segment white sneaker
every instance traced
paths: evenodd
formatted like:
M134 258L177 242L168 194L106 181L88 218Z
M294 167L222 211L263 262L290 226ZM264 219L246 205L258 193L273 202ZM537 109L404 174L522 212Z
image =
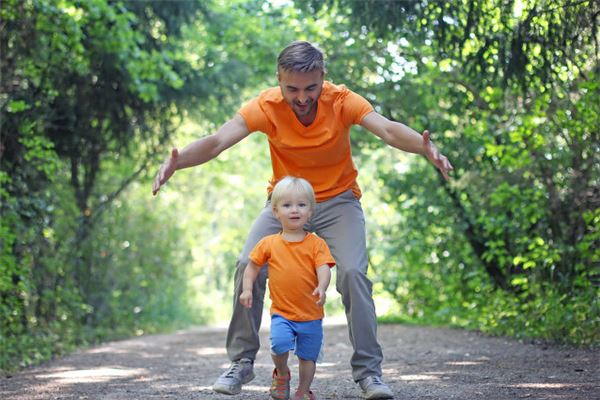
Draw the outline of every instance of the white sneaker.
M255 376L253 369L253 359L243 358L232 363L228 370L218 377L213 386L213 391L224 394L233 395L240 393L243 384L250 382Z
M382 381L380 377L376 376L372 376L363 379L358 382L360 387L362 390L362 398L370 400L373 399L393 399L394 395L388 386Z

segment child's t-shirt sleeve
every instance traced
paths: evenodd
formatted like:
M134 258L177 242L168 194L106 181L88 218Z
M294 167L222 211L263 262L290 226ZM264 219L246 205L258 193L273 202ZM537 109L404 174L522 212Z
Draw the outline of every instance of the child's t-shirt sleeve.
M324 240L319 238L315 246L315 268L326 264L330 267L333 267L336 263L333 257L330 252L329 248Z
M258 266L261 267L268 261L269 255L269 247L267 238L263 238L253 249L248 258Z

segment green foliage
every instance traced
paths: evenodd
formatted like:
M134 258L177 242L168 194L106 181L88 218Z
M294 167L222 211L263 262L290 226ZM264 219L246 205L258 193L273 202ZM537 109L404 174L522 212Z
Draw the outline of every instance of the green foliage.
M147 187L135 184L124 194L123 199L115 201L100 223L95 226L93 234L94 240L84 244L81 250L92 254L88 277L93 293L89 298L88 322L91 326L100 327L113 335L140 334L195 322L200 323L203 319L202 314L192 315L186 299L187 266L189 262L189 255L181 244L182 231L180 226L171 222L177 218L167 209L155 209L152 198L142 196L140 192L147 193Z
M267 140L258 132L205 166L178 172L156 199L149 196L150 183L171 142L178 147L213 131L258 91L276 84L275 61L279 50L294 38L317 42L327 55L328 78L361 93L383 114L419 130L430 129L434 141L455 165L454 179L446 184L426 160L384 147L376 137L356 128L351 136L367 218L372 276L377 294L390 299L389 318L421 323L448 324L492 333L581 344L597 344L599 328L600 188L598 120L600 112L597 37L598 5L590 1L505 2L379 1L327 0L285 4L239 0L225 2L5 0L0 8L0 73L0 370L28 365L96 341L228 318L233 268L251 222L263 203L270 170Z
M216 270L205 270L204 260L189 258L195 241L180 228L198 229L181 223L174 224L187 209L148 198L158 158L165 157L165 144L188 111L196 117L209 118L201 127L210 132L241 105L240 93L271 75L277 46L272 46L271 30L280 26L271 16L279 12L254 2L240 2L231 8L198 2L133 2L32 0L3 2L1 11L5 28L0 31L2 48L0 175L2 186L0 309L2 350L0 369L10 369L41 361L78 345L114 337L152 332L191 323L201 323L210 317L211 297L228 285L243 233L239 215L214 199L229 188L222 183L206 199L219 205L215 213L236 227L223 229L220 242L209 251ZM212 235L222 224L216 225L207 208L198 212ZM261 191L255 202L259 207L264 194L262 189L252 186L250 192ZM247 162L240 158L240 170L250 173ZM218 177L223 182L233 182L232 178ZM252 216L247 214L245 225L250 225ZM142 177L143 186L133 183Z
M370 2L311 2L315 5L335 3L361 24L360 35L371 35L387 49L387 63L371 66L381 79L365 89L380 111L415 128L432 130L433 139L456 166L455 179L447 184L420 162L410 162L384 158L377 171L386 200L402 215L371 229L378 240L372 250L374 276L397 301L397 313L423 321L458 324L497 333L585 344L596 343L599 322L597 254L593 221L598 209L599 178L598 137L599 99L596 48L593 41L595 6L588 2L564 3L526 3L518 13L508 5L497 7L488 2L447 3L424 2ZM356 144L366 157L373 157L373 142L356 135ZM501 37L516 39L510 51L499 48ZM548 45L542 50L521 40L525 36ZM397 13L407 13L408 17L391 22ZM432 37L422 34L430 28ZM513 57L522 57L520 65Z
M583 72L588 69L588 53L579 49L596 47L599 4L594 1L551 0L542 2L508 0L500 2L485 0L446 1L442 0L414 0L409 1L387 0L312 0L295 2L308 12L328 11L336 7L351 19L360 33L372 32L378 39L398 43L403 41L412 45L430 47L436 60L455 60L460 62L461 69L465 74L474 78L470 83L481 89L488 85L493 87L499 81L506 85L515 82L526 91L530 86L551 85L554 80L568 81L569 71ZM413 52L407 48L408 55Z
M121 268L120 281L137 282L141 273L132 266L138 265L153 283L162 282L161 287L140 284L128 291L130 297L120 303L129 307L121 314L107 300L107 288L103 279L94 280L104 271L94 251L100 242L114 243L102 236L103 214L147 164L158 146L172 133L176 115L182 112L181 101L191 95L183 90L184 79L193 79L196 73L185 64L173 43L183 24L193 21L201 6L196 2L134 2L132 8L102 0L85 2L32 0L3 2L1 9L3 28L0 32L1 58L0 105L0 177L1 181L0 226L0 320L1 370L37 362L67 350L74 345L112 336L153 330L175 324L189 316L175 287L186 281L179 265L175 268L166 261L162 266L170 273L162 274L143 256L154 254L147 250L127 259L117 259L114 268ZM131 212L128 221L133 227L162 222ZM184 261L166 244L151 249L169 254L178 262ZM156 240L147 225L145 232L133 232L150 243ZM150 308L138 313L130 312L142 301ZM113 170L108 184L103 180L105 168ZM151 296L162 288L164 296Z

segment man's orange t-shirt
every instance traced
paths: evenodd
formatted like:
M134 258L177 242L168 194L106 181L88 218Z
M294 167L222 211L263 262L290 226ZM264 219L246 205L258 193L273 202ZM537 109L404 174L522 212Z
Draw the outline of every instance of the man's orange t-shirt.
M360 199L361 193L356 180L358 173L351 156L351 148L349 132L351 125L360 123L367 114L373 111L371 104L364 98L348 89L343 85L335 85L325 80L318 102L316 118L310 126L303 126L283 97L279 86L268 89L242 107L238 112L244 119L250 132L261 131L268 136L273 173L268 191L270 192L277 181L288 175L304 178L312 184L318 202L329 199L349 189L353 191L356 197Z
M287 242L280 233L267 236L260 241L251 252L249 257L258 267L268 263L268 277L270 296L272 301L271 314L278 314L291 321L309 321L322 319L324 315L323 307L316 304L318 298L311 294L318 285L316 268L325 265L334 266L335 262L325 241L314 234L308 233L301 242Z

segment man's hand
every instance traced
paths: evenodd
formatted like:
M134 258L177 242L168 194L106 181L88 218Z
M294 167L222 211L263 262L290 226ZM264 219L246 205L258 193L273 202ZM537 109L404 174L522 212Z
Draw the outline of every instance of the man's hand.
M448 172L454 169L446 157L440 153L436 146L431 142L430 138L430 134L428 130L425 130L422 135L423 141L423 145L425 152L426 157L439 169L443 176L446 181L449 180Z
M162 185L164 185L177 169L177 162L179 154L178 150L176 148L172 149L170 158L166 162L161 165L156 177L153 183L152 190L153 195L156 195L160 189Z

